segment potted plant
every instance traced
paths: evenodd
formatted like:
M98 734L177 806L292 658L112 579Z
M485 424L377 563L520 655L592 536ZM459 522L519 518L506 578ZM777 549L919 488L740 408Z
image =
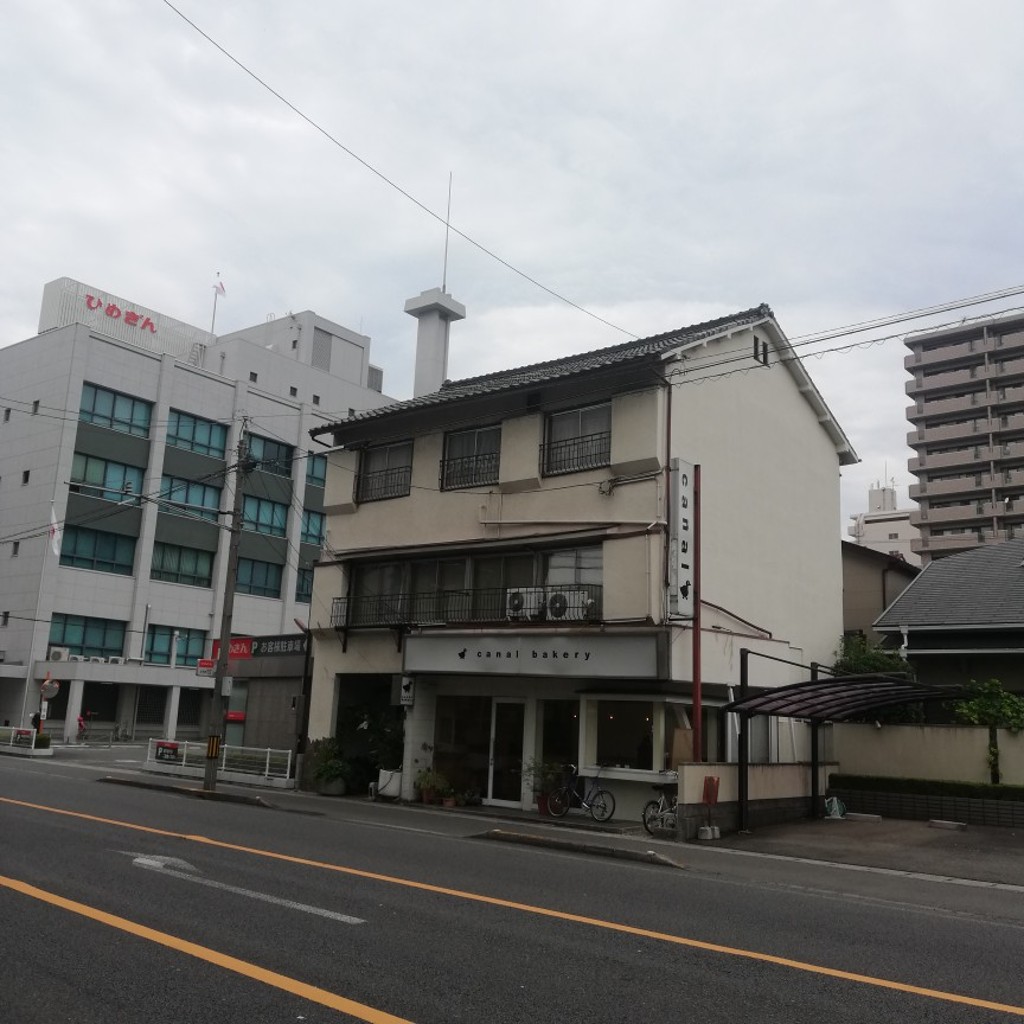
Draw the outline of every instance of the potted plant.
M423 803L428 804L438 803L441 793L449 788L448 782L444 775L430 767L425 767L418 772L414 781L415 787L419 790Z
M448 808L454 808L457 804L456 794L454 788L450 785L446 785L440 792L442 806Z
M523 763L523 776L531 783L539 814L548 815L548 797L551 792L558 788L562 774L562 765L552 762L548 762L538 758L532 758Z
M316 742L314 752L315 764L313 774L317 791L324 795L345 795L351 775L351 765L342 755L342 751L336 739L329 738Z

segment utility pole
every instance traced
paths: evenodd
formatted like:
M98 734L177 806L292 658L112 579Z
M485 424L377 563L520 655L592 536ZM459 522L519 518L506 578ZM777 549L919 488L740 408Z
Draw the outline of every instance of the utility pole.
M212 793L216 788L216 777L222 739L224 715L225 680L230 651L231 631L236 584L243 501L242 480L251 468L247 442L247 419L243 419L241 432L238 443L234 479L234 497L231 517L228 559L223 599L219 649L215 667L215 680L210 710L210 718L203 789Z

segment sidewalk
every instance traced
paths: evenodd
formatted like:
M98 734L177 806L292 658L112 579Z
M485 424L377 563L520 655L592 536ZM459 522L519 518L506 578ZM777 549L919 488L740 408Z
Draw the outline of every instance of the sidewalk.
M925 821L886 819L816 819L762 828L748 834L733 834L709 845L746 852L865 866L874 868L1000 883L1024 887L1024 832L1008 828L968 826L964 830L936 827Z
M689 853L712 854L716 851L800 859L1024 887L1024 832L1007 828L968 826L963 830L930 826L927 821L863 818L805 820L761 828L746 834L730 834L713 841L684 842L648 836L640 823L618 818L601 825L582 813L573 812L561 819L540 816L538 812L481 806L444 809L440 807L369 800L363 796L326 797L306 792L257 790L249 787L220 786L215 794L206 794L191 781L144 780L108 777L103 781L178 792L193 797L255 804L287 811L297 810L332 817L417 821L466 837L483 837L570 849L587 853L683 865Z

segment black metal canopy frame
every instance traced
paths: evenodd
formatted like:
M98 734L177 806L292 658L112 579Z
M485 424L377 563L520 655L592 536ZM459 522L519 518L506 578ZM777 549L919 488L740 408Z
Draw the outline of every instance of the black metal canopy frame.
M931 700L959 699L965 694L961 688L928 686L895 674L865 674L830 677L826 679L817 678L741 697L725 706L725 711L756 715L803 719L818 723L826 721L842 721L880 708Z
M818 673L829 669L814 662L809 667L812 677L806 681L749 694L749 659L751 655L792 665L799 664L743 648L740 653L740 696L722 709L739 715L738 811L740 831L747 831L749 816L749 764L748 723L750 718L759 715L807 720L811 726L811 789L809 817L818 817L820 800L819 783L819 729L822 722L844 720L865 715L872 710L931 700L953 700L968 696L962 687L939 687L920 684L900 674L876 673L819 678Z

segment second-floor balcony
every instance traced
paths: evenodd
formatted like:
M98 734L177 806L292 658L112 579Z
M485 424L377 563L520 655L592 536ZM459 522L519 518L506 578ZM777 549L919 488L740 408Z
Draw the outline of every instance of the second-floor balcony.
M591 584L556 585L498 588L457 589L410 593L370 594L333 598L330 625L335 629L440 625L526 624L575 625L600 621L602 616L602 586Z
M410 494L411 484L412 466L405 465L376 471L359 473L356 483L356 501L362 503L404 496Z
M446 459L442 460L440 470L440 481L442 489L448 490L498 484L499 477L499 466L500 456L498 451Z
M609 466L611 461L611 433L606 431L598 433L547 442L541 446L541 467L543 475L555 475Z

